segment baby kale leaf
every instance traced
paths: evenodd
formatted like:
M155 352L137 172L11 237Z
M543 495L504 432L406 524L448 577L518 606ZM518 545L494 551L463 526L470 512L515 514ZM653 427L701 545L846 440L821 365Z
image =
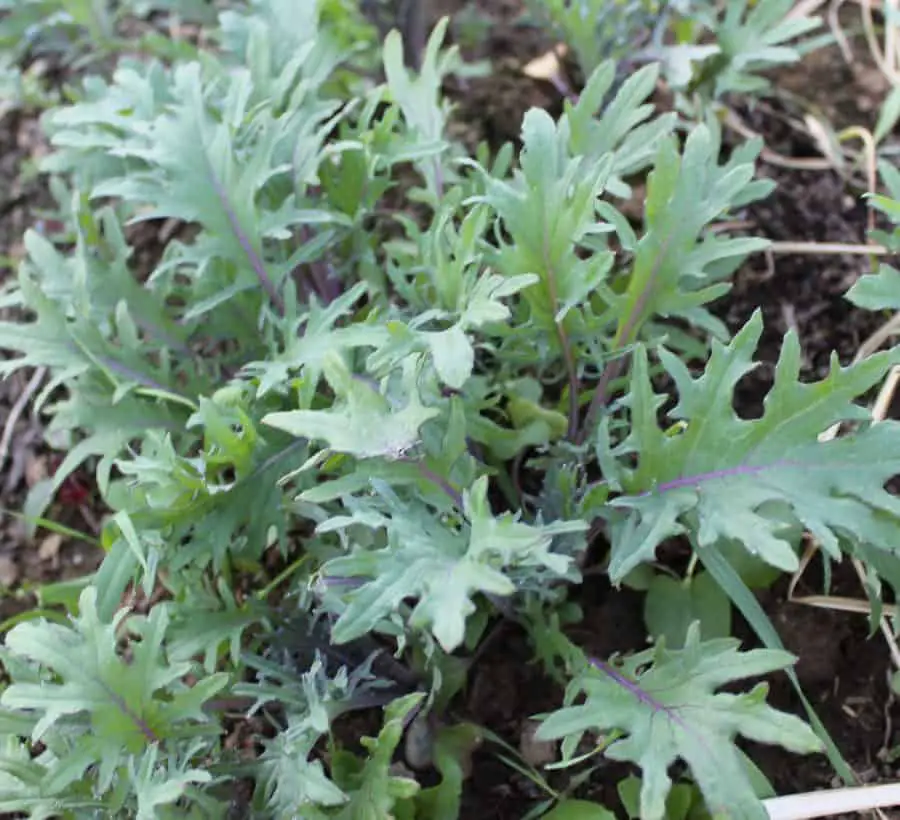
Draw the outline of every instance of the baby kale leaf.
M440 413L437 409L423 406L416 386L418 366L414 356L404 362L403 382L408 400L402 408L394 410L389 401L377 387L350 372L341 355L334 353L326 353L323 362L324 376L340 402L331 410L297 410L272 413L262 418L264 423L295 436L326 442L330 449L362 458L381 456L397 458L418 442L420 426Z
M128 626L140 640L130 644L131 661L125 659L118 648L118 629L129 615L121 609L110 622L101 621L96 608L97 589L88 586L80 596L79 613L70 626L39 620L19 624L6 636L6 646L13 654L45 668L55 678L37 683L15 682L3 691L0 702L6 707L34 710L42 715L33 729L33 740L39 740L47 730L70 716L87 716L92 734L118 754L135 754L191 724L196 732L209 720L201 708L204 702L227 683L227 674L213 674L191 687L182 681L193 665L189 662L168 663L163 645L168 627L168 608L155 606L147 618L128 617ZM83 661L88 654L95 661L90 665Z
M760 743L777 744L797 753L817 752L822 744L810 728L797 717L775 710L766 704L767 685L762 683L741 694L715 692L724 684L781 670L794 662L790 653L774 650L739 651L737 640L721 639L701 643L696 622L689 630L684 649L668 650L662 641L650 650L630 656L619 667L594 659L571 681L566 694L566 706L546 717L536 736L545 740L576 736L588 731L605 733L616 730L626 736L613 741L605 753L612 759L636 763L642 769L641 818L659 820L665 816L665 800L673 784L666 770L678 759L687 762L712 814L735 820L764 820L768 815L757 797L734 739L737 734ZM583 702L573 705L583 695Z
M625 493L610 503L615 511L610 575L617 581L638 564L652 559L658 545L667 537L688 533L701 549L714 549L722 539L732 539L771 565L792 572L799 560L788 535L798 524L812 532L829 555L839 556L841 539L850 538L890 552L895 550L900 534L900 501L884 489L885 482L900 471L900 425L889 421L825 442L818 437L835 422L868 419L868 413L853 401L881 380L898 358L898 351L879 354L843 369L834 355L829 374L819 382L800 383L801 347L793 331L785 339L761 418L740 419L732 409L735 384L755 366L752 359L762 331L761 315L757 313L726 347L716 341L704 373L694 379L681 359L661 349L660 361L674 381L680 401L669 415L683 423L680 433L664 432L657 423L657 411L663 399L651 389L646 351L639 348L635 357L630 393L625 401L631 416L631 430L619 447L609 449L606 423L601 428L599 452L608 479ZM616 458L636 453L636 468L621 467Z
M463 642L467 617L476 611L476 593L509 596L517 590L509 573L516 568L559 578L571 573L572 557L552 550L555 536L586 529L582 522L556 522L545 525L530 525L509 514L495 518L487 501L487 478L481 478L463 497L467 526L457 531L436 520L431 510L421 503L403 502L387 489L382 490L387 503L387 515L363 506L353 515L339 517L320 526L320 530L348 528L357 525L386 533L387 545L380 549L355 548L351 554L328 561L323 568L324 577L356 578L362 583L346 597L347 605L332 630L333 641L346 642L373 630L385 618L399 609L405 598L418 599L410 615L410 625L429 628L445 650L451 652Z

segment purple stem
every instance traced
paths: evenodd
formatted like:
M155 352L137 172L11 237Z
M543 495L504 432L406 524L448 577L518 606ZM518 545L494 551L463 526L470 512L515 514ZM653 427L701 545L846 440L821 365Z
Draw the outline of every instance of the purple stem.
M193 351L187 346L176 339L163 329L155 325L136 316L135 322L138 327L146 333L155 337L171 349L191 357L195 355Z
M117 708L133 722L147 741L152 744L161 742L155 732L150 726L142 717L129 707L125 699L103 681L99 681L101 686L107 693L110 699Z
M601 407L605 407L608 401L608 395L611 382L620 376L627 360L627 355L623 354L610 359L604 368L599 379L584 423L575 440L576 445L582 445L589 432L595 424L597 416Z
M348 589L355 589L366 583L365 579L360 577L332 576L322 576L323 585L328 588L342 587Z
M309 302L312 296L316 294L316 289L301 273L299 266L293 269L291 275L297 286L299 294L303 302Z
M124 364L111 357L103 356L98 356L97 360L112 371L117 374L133 381L147 388L179 395L175 390Z
M573 105L577 105L579 97L562 77L554 72L548 79L549 81L560 94Z
M461 493L447 480L426 466L423 462L410 459L401 459L406 463L416 465L421 475L441 489L452 501L459 510L463 510L464 506Z
M759 465L743 465L711 471L690 476L683 476L657 485L653 488L640 494L641 497L665 492L676 489L701 485L706 482L737 476L753 475L781 467L807 467L797 462L785 461L777 461L769 464Z
M215 191L232 229L263 289L278 312L284 314L284 303L266 269L262 259L254 248L252 243L240 223L236 213L231 204L226 190L215 174L211 164L207 157L207 163L210 177Z
M685 731L690 732L690 729L683 719L669 707L654 698L637 684L624 676L608 663L596 658L589 658L590 663L632 694L641 702L650 707L656 712L661 712L673 722Z
M309 269L311 277L315 285L315 289L323 303L326 306L332 302L335 297L333 293L334 289L330 281L329 271L326 266L324 270L321 262L310 263Z
M313 289L326 306L340 296L340 283L336 281L332 265L325 261L320 260L308 264L310 277L313 284ZM309 225L305 225L300 228L300 240L305 243L310 241L313 235Z
M607 663L596 658L589 658L590 664L605 674L618 684L634 695L636 699L650 708L656 713L660 713L687 734L695 738L711 760L715 760L715 753L706 740L696 729L689 724L671 707L664 704L656 699L636 683L623 675Z

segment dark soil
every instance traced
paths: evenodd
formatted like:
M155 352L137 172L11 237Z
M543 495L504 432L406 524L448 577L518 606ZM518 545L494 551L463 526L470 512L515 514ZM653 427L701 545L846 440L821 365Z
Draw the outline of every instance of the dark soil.
M865 616L809 608L786 600L786 581L759 596L788 648L801 657L796 671L817 712L861 782L895 779L900 774L891 754L900 741L894 726L900 716L888 685L891 661L880 634L870 637ZM744 416L757 415L770 383L782 336L790 328L800 333L806 377L823 376L833 350L846 364L880 320L854 308L842 296L870 264L864 256L778 255L771 264L763 255L754 257L738 272L733 290L715 310L734 331L759 307L767 324L759 353L764 365L741 383L736 410ZM522 117L531 105L559 113L563 102L553 84L525 77L522 66L554 45L543 35L518 23L519 0L480 0L450 28L469 58L491 58L489 75L455 82L447 90L456 102L454 130L472 148L483 140L495 147L518 138ZM787 170L762 161L759 172L779 183L774 195L746 210L747 232L783 241L864 242L868 213L856 190L836 172ZM560 706L563 691L542 673L522 632L504 625L504 633L471 669L468 687L455 708L458 716L486 726L519 749L527 738L528 717ZM33 542L27 541L17 520L7 515L0 525L0 589L9 590L0 602L0 620L24 609L32 602L27 590L42 582L80 575L97 565L99 553L85 543L41 531ZM37 220L48 199L40 183L23 180L23 168L44 150L34 117L12 113L0 121L0 255L20 259L22 232ZM784 75L784 87L798 95L810 95L826 117L839 124L873 125L883 88L880 76L864 66L848 68L835 48L816 53ZM641 594L612 590L602 577L592 576L574 595L584 610L584 620L570 631L570 636L599 657L645 647ZM486 743L474 756L461 816L469 820L518 820L545 795L528 779L502 762L495 746ZM0 507L19 510L29 487L52 474L53 466L39 420L24 412L14 424L9 453L0 473ZM799 99L778 98L751 109L734 104L746 124L766 137L768 147L788 157L817 156L813 139L784 122L803 120ZM825 756L800 758L766 747L752 747L752 755L781 795L834 786L835 776ZM88 475L80 475L63 502L56 503L46 516L96 536L100 517ZM601 767L577 793L618 806L615 783L623 773L619 767ZM0 432L30 377L30 372L0 383ZM835 593L863 599L864 593L847 562L835 571ZM772 704L804 714L796 696L784 678L772 680ZM798 595L822 592L821 579L811 570L798 587ZM751 630L737 618L738 634L748 647L757 645ZM352 736L377 732L377 719L372 725L352 723ZM442 13L459 12L461 0L436 2ZM467 39L468 30L484 33L474 48ZM562 775L548 774L548 781L559 786Z

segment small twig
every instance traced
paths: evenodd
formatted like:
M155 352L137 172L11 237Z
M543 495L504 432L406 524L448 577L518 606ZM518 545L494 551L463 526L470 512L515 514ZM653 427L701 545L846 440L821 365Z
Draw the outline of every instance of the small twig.
M830 170L835 166L830 160L826 159L788 157L764 147L760 153L760 158L771 165L796 170ZM731 109L726 109L724 124L746 139L755 139L761 136L744 123L742 119Z
M762 802L771 820L808 820L891 807L900 805L900 784L894 783L885 785L835 789L767 799Z
M873 423L883 421L886 417L896 391L898 383L900 383L900 366L894 366L889 373L881 390L872 411Z
M865 151L867 176L867 185L870 192L875 193L877 186L877 150L874 137L869 130L860 126L851 126L841 131L837 136L839 143L856 136L863 144ZM875 228L875 210L870 205L868 209L867 227L870 234Z
M862 11L863 26L870 54L878 67L887 78L894 84L900 83L900 77L894 67L889 64L888 60L894 61L890 54L886 54L880 47L872 13L871 0L861 0L860 4Z
M856 361L865 358L880 349L883 344L891 337L900 333L900 313L897 313L889 320L881 326L873 333L860 345L859 351Z
M47 367L39 367L34 372L30 380L10 410L0 441L0 470L4 469L8 456L9 448L15 426L22 414L26 406L40 385L47 373Z
M884 256L893 255L893 252L881 245L870 245L846 243L811 242L797 241L777 241L758 252L768 251L774 254L783 255L861 255Z
M711 223L706 228L712 233L718 233L724 231L735 231L754 228L756 224L753 220L747 219L737 219Z
M897 5L897 0L884 0L885 6L889 7L890 11L884 11L885 16L889 22L885 29L885 54L889 67L894 75L896 75L897 63L897 30L895 25L889 21L896 19Z
M844 612L859 614L871 614L871 605L868 601L844 596L820 595L810 595L808 596L794 597L790 599L790 603L796 603L815 608L824 609L831 611ZM882 610L891 617L897 617L897 606L885 604Z
M853 61L853 54L839 20L839 13L846 0L834 0L830 3L827 15L828 24L840 49L845 61L848 65L852 65Z
M824 4L825 0L800 0L800 2L796 3L788 13L785 19L794 19L803 18L811 16Z
M853 0L860 7L866 41L871 56L878 68L891 83L896 85L900 80L900 74L897 69L898 45L895 27L889 24L885 33L885 50L880 47L873 17L871 0ZM853 53L839 20L839 11L848 0L831 0L827 15L828 24L839 46L845 61L849 66L854 63ZM896 0L889 0L888 4L893 9L897 8Z
M884 705L883 713L884 721L884 732L882 744L883 748L882 753L888 750L893 733L892 708L897 699L892 684L893 673L888 669L886 675L888 696Z

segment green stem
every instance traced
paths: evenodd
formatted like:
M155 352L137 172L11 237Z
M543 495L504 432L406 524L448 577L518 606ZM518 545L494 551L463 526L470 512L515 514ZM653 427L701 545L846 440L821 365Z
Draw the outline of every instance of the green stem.
M292 563L278 574L267 586L257 593L258 600L263 601L267 599L273 590L279 586L288 578L292 575L305 563L310 559L310 555L303 555Z
M674 230L666 238L660 247L643 289L620 324L612 343L612 354L598 382L583 425L575 440L575 444L582 444L595 424L600 411L608 403L610 383L621 374L625 360L624 350L636 340L646 319L647 309L666 254L674 234Z

